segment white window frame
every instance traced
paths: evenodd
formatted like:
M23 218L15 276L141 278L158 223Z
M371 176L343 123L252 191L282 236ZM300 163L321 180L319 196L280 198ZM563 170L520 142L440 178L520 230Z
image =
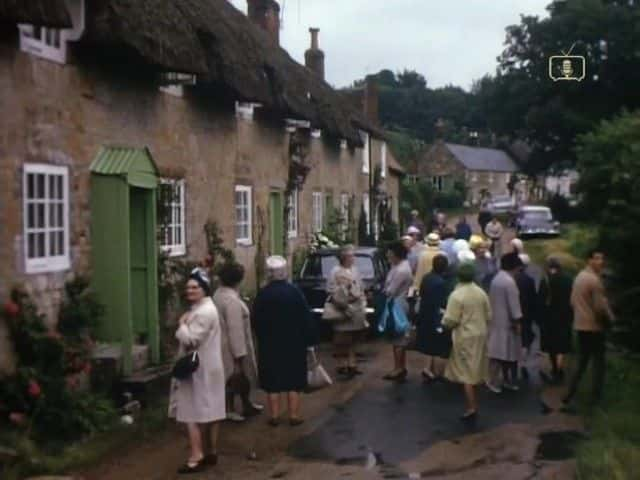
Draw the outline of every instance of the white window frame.
M252 187L245 185L236 185L234 191L234 211L235 215L234 232L236 240L236 244L247 246L252 245L253 241L252 236L252 206L253 202L252 197ZM244 207L248 211L246 216L247 220L242 222L238 220L238 209ZM237 193L246 194L246 205L239 205L236 200ZM238 236L238 232L237 230L239 226L243 226L246 224L247 228L247 236Z
M349 216L349 194L347 193L341 193L340 198L340 211L345 223L348 225L349 221L350 221Z
M162 185L172 185L172 198L169 205L165 207L170 209L169 217L169 223L165 226L169 227L167 234L172 238L160 238L161 246L161 250L166 253L171 257L185 255L186 253L186 239L185 235L186 229L185 180L183 179L176 179L167 178L159 180ZM175 200L173 189L179 188L179 194ZM179 241L177 238L179 234Z
M362 155L362 174L370 174L370 147L369 149L370 138L369 133L364 131L360 131L360 135L363 142Z
M432 177L432 185L435 191L439 192L440 194L443 190L444 184L444 179L445 177L441 175L436 175Z
M362 196L362 202L365 214L366 222L366 234L369 235L371 234L370 208L370 198L369 193L363 193Z
M493 183L494 181L494 174L493 172L489 172L488 177L488 179L489 183Z
M312 194L312 227L314 232L319 232L323 230L324 224L323 214L324 204L324 199L322 191L313 191Z
M476 171L474 171L473 170L472 175L471 181L475 183L476 182L478 181L478 175Z
M294 189L288 197L287 200L289 208L288 221L288 238L296 238L298 235L298 210L299 194L297 189Z
M19 24L20 36L20 49L25 52L62 64L66 64L67 44L67 30L32 25L30 24ZM58 46L53 45L48 38L49 35L57 35L58 39ZM40 35L35 35L37 30Z
M69 224L69 167L44 164L25 164L23 170L23 243L26 274L30 274L68 270L70 267ZM29 257L29 235L37 235L44 234L44 257ZM44 175L42 198L35 197L29 198L28 181L29 175ZM53 176L62 176L62 199L53 199L51 195L49 178ZM59 255L50 255L52 233L60 233L61 229L63 234L62 245L63 253ZM37 224L37 205L43 205L43 225L38 227L29 227L29 207L34 204L33 219ZM62 204L62 228L50 226L52 215L57 218L57 209L53 211L52 206ZM34 190L37 190L37 183L34 177Z
M387 164L387 146L386 142L382 141L381 146L381 178L386 178Z

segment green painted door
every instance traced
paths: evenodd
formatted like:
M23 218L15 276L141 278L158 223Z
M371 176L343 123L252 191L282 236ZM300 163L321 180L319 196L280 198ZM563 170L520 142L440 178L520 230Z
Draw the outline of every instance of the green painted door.
M149 264L149 248L147 219L149 214L150 191L144 189L131 187L130 192L130 223L131 287L131 309L135 337L145 336L148 332L149 298L148 286Z
M281 192L271 192L269 199L270 235L270 253L273 255L284 255L284 213L283 196Z

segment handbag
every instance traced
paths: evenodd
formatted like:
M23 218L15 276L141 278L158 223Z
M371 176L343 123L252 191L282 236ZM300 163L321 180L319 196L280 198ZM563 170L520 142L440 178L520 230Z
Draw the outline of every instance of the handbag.
M178 359L174 365L172 372L172 376L179 380L185 380L190 379L192 375L199 367L200 362L199 360L199 356L197 351L193 351L185 355Z
M345 313L337 308L335 304L330 299L325 302L323 310L322 319L329 322L337 323L346 321L347 317Z
M319 361L316 356L315 349L310 348L308 354L309 358L308 364L307 379L308 389L313 390L317 390L333 384L333 381Z

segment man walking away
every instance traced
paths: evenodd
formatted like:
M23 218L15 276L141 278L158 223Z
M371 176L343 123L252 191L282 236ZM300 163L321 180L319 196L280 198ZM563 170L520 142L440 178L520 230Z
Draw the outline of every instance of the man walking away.
M471 226L466 222L466 216L463 215L460 219L456 226L456 239L463 239L469 241L472 234Z
M521 349L521 329L522 313L518 288L514 278L516 274L523 266L518 254L510 253L503 256L501 260L501 269L491 283L489 295L491 305L492 319L489 329L488 344L488 355L491 361L490 370L490 379L487 383L487 387L495 393L500 393L502 388L513 391L517 391L517 363L520 357ZM496 380L499 374L502 369L502 386L496 385Z
M519 291L521 308L523 316L521 334L522 348L522 355L520 361L521 371L523 379L528 379L527 361L529 357L531 346L535 338L533 329L533 325L536 320L537 310L538 304L536 287L534 279L526 272L526 268L530 263L530 257L526 254L520 254L519 257L523 265L516 274L515 278Z
M593 380L592 403L597 403L601 399L605 373L605 347L606 331L615 318L610 307L601 278L605 260L603 250L595 249L589 252L587 266L579 273L574 282L571 295L571 302L574 312L574 329L578 334L579 358L578 367L572 379L567 396L562 400L567 408L575 395L580 381L588 366L590 359L593 358Z

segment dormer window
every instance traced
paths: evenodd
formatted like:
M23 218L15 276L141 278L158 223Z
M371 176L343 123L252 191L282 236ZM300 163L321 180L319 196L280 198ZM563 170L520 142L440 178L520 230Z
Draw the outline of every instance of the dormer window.
M160 90L165 93L179 97L182 97L184 93L184 85L196 85L196 75L176 72L164 72L160 74Z
M24 24L20 26L20 47L22 51L63 64L66 63L66 39L65 30Z

